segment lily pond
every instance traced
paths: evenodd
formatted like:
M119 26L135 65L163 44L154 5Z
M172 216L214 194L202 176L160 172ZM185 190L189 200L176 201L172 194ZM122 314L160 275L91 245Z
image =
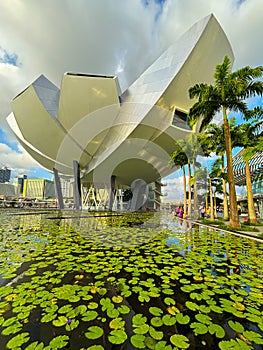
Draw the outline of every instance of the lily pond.
M159 350L188 349L234 350L263 349L263 242L230 234L176 220L168 213L132 213L128 214L23 210L0 211L0 349L47 350L59 349L106 350L152 349Z

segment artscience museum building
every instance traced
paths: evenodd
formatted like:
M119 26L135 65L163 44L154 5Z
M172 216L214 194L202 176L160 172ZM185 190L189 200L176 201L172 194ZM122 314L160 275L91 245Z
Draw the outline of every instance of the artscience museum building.
M74 184L74 199L76 208L86 207L91 197L111 211L120 191L131 188L133 195L130 202L130 210L138 210L144 203L148 193L148 185L154 182L157 196L161 195L160 180L176 170L168 166L170 155L175 149L177 140L188 138L192 131L187 122L187 114L194 101L189 99L188 91L190 87L199 82L212 83L216 64L221 63L226 55L233 61L233 53L227 37L214 16L210 15L195 24L172 45L133 82L127 90L121 92L117 76L107 76L76 73L65 73L59 88L42 75L12 100L12 112L7 118L9 125L24 148L40 165L54 173L56 186L60 207L63 208L63 197L60 190L60 178L69 178Z

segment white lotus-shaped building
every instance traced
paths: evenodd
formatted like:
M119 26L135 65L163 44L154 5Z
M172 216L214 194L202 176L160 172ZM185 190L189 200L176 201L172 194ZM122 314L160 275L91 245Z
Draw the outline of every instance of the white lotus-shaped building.
M72 73L64 73L60 89L42 75L12 100L12 112L7 119L9 124L22 146L45 168L64 176L74 177L77 184L79 168L82 186L109 189L109 193L116 187L136 185L136 180L141 179L140 186L160 179L173 171L168 165L170 154L174 151L176 140L188 137L192 131L187 124L187 113L193 102L189 99L188 92L189 88L199 82L213 83L213 76L216 65L222 62L226 54L233 62L233 53L227 37L214 16L210 15L194 25L170 47L124 92L120 91L117 77ZM138 195L134 203L135 209L141 204Z

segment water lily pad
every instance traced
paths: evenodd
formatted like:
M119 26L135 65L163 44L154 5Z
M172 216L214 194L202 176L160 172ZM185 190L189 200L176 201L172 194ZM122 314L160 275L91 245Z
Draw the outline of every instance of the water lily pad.
M36 341L32 343L25 348L25 350L43 350L45 346L43 342L39 343L40 342Z
M154 339L157 340L161 340L163 337L164 333L162 331L158 331L154 328L150 326L149 331L150 336Z
M167 342L165 341L158 341L156 344L154 349L157 350L173 350L172 346L171 345L167 345Z
M54 338L50 341L49 345L52 350L55 349L53 350L57 349L61 349L65 347L68 343L69 337L66 335L62 335L58 336Z
M87 333L86 331L85 334L86 338L91 339L96 339L100 338L103 334L104 332L102 328L98 326L90 326L88 329Z
M151 325L155 327L161 327L163 324L162 318L160 317L153 317L150 321Z
M68 318L65 316L59 316L58 319L53 320L52 323L54 326L59 327L66 325L67 323Z
M155 346L157 342L156 340L148 336L146 336L144 341L145 345L148 348L146 349L153 350L155 349Z
M262 335L253 331L244 331L243 334L244 337L250 341L254 342L256 344L261 344L262 346L263 342L263 338Z
M190 346L188 338L183 335L177 334L175 334L170 337L170 339L171 343L177 347L177 348L182 349L186 349Z
M74 319L70 320L72 319L67 319L67 323L65 328L67 331L71 331L78 327L79 325L79 320Z
M130 339L131 344L137 349L145 349L145 344L144 339L145 341L145 336L140 334L134 334L136 335L132 335Z
M210 334L215 334L217 338L224 338L225 334L225 332L224 328L217 324L209 324L208 329Z
M244 350L251 350L251 349L250 345L246 344L247 343L240 339L233 340L235 339L230 339L232 340L221 341L219 344L219 348L222 350L237 350L235 349Z
M144 324L139 326L135 328L133 329L135 330L133 330L135 334L145 334L147 333L149 329L149 325L148 324Z
M115 329L111 331L110 332L108 336L108 340L109 338L110 343L115 344L122 344L126 341L127 337L127 335L124 329Z
M23 332L10 339L7 344L7 348L10 349L16 349L27 342L30 338L29 333L27 332Z
M120 306L116 309L120 312L118 313L124 314L128 314L130 312L130 308L126 305L122 305Z
M166 314L166 316L165 314L162 318L163 324L167 326L171 326L175 324L176 322L176 317L171 315Z
M195 303L190 301L186 301L185 305L186 305L187 308L193 311L195 311L199 310L199 306Z
M157 307L150 307L149 310L150 313L155 316L161 316L163 314L163 310Z
M196 320L200 322L208 325L211 324L212 320L211 317L208 316L203 314L199 314L195 315Z
M244 332L244 328L242 324L236 321L230 320L229 319L228 324L234 331L238 333L242 333Z
M109 326L112 329L120 329L124 328L125 324L125 321L120 317L118 318L116 318L110 321Z
M190 317L187 315L183 315L182 313L178 313L176 316L176 321L180 324L184 324L184 325L189 323L190 321Z
M113 302L117 303L121 303L123 301L123 297L121 296L113 296L112 299Z
M208 331L208 329L206 325L202 323L196 322L194 322L190 324L190 327L193 329L195 334L206 334Z
M142 314L137 314L133 316L132 321L132 325L135 327L137 327L145 324L147 320L147 318Z
M164 299L164 303L169 306L171 305L175 305L176 304L175 300L169 297L167 297Z

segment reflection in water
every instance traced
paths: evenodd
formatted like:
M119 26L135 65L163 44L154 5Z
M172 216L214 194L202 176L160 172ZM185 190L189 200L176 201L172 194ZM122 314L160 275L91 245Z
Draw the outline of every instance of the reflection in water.
M228 324L232 320L235 327L239 322L244 329L242 337L253 337L244 330L253 330L259 338L262 334L263 284L263 245L255 241L191 224L187 220L177 221L166 214L158 213L111 215L94 215L90 213L56 211L44 213L38 212L28 215L13 215L7 212L1 212L0 243L0 278L2 299L0 305L3 314L0 338L0 348L7 348L6 344L13 335L4 335L9 331L7 324L15 319L21 319L15 334L30 333L30 342L37 341L49 344L57 335L63 335L67 341L64 348L77 350L99 344L107 350L132 348L128 338L116 347L107 340L115 325L122 335L125 329L129 337L135 335L139 328L133 333L133 315L145 316L145 330L156 337L162 335L162 341L169 343L172 334L185 335L186 346L191 343L191 349L218 349L220 340L236 339L237 332ZM85 335L88 328L95 325L103 328L104 335L90 341ZM209 320L217 326L216 331L224 336L218 337L209 326ZM259 346L248 339L245 344L252 344L250 348L258 350ZM118 323L124 321L125 326ZM21 348L27 348L28 343Z

